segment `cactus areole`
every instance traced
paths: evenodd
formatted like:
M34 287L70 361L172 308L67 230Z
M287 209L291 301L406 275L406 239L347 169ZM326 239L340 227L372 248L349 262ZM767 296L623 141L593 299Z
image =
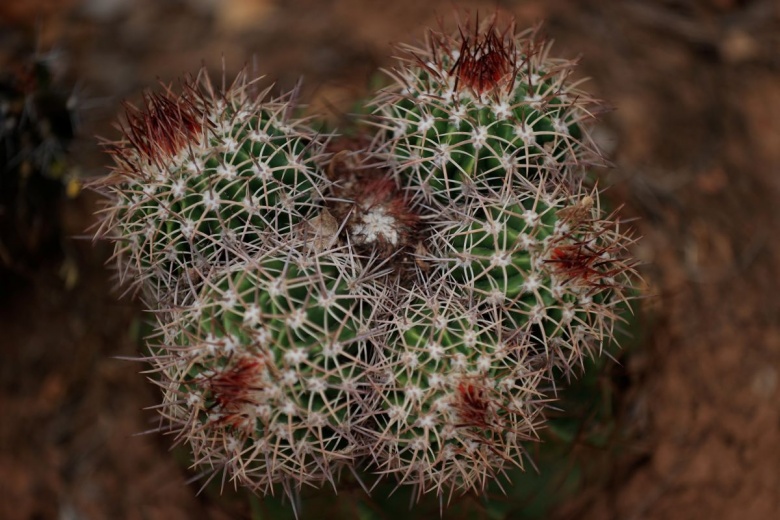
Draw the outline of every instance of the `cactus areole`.
M514 466L523 467L527 443L537 438L558 375L576 375L586 357L600 354L637 279L627 249L634 242L616 215L604 212L589 169L603 162L589 132L599 105L571 80L572 62L552 58L535 31L516 32L513 24L502 26L494 19L482 24L468 24L452 34L430 31L423 47L406 47L385 88L368 101L357 139L317 133L309 120L296 119L293 94L271 100L242 74L230 88L216 89L203 72L177 92L170 88L145 96L141 108L128 107L123 140L109 145L115 159L113 174L98 186L109 196L99 235L113 239L120 277L145 295L160 324L148 356L164 394L164 427L192 448L195 463L263 494L279 486L292 495L304 485L336 484L342 470L361 468L399 484L416 486L417 496L481 490Z

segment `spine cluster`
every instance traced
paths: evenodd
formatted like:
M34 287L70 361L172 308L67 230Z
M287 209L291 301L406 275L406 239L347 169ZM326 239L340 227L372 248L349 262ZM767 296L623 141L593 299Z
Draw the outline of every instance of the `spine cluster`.
M598 104L570 82L571 62L551 59L534 32L518 33L493 21L452 35L430 32L425 48L405 48L407 55L390 74L392 82L369 103L373 135L355 139L319 134L296 116L291 95L271 100L243 76L225 91L215 89L204 74L186 83L179 94L170 88L145 96L142 108L128 107L123 140L112 144L115 171L99 185L109 198L99 235L114 239L120 280L143 293L159 317L159 331L149 357L164 395L163 416L180 441L190 444L196 464L220 470L230 479L266 494L281 484L290 494L302 486L335 483L340 471L363 466L398 483L416 486L417 494L480 491L509 467L524 465L526 442L536 439L557 376L569 377L610 338L635 276L627 251L632 242L617 217L602 210L599 191L588 181L588 169L602 162L588 131Z

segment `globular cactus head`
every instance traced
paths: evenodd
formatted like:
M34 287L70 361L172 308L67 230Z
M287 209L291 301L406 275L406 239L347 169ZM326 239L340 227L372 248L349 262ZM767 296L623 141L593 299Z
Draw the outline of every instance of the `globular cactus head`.
M128 106L123 139L106 145L116 161L112 174L96 184L109 198L99 234L114 239L120 279L144 287L153 300L176 293L177 287L198 284L193 273L202 274L251 255L268 243L284 242L297 225L314 216L327 184L315 162L324 154L325 139L296 118L293 93L276 99L268 99L268 91L258 92L243 73L224 91L217 90L203 71L196 78L188 80L178 94L170 88L145 95L142 108Z
M442 295L417 287L407 293L396 311L382 326L383 353L371 369L372 412L366 415L366 442L371 446L377 473L392 476L397 483L415 485L418 497L427 492L450 496L468 491L482 492L489 483L509 467L523 465L525 453L524 443L535 439L545 400L541 384L545 380L544 359L531 348L527 338L502 328L500 321L487 319L453 299L441 299Z
M224 472L227 479L266 494L277 484L292 492L305 486L334 482L342 467L352 467L362 448L355 442L351 424L360 406L360 389L368 356L366 339L372 310L371 295L350 290L350 260L333 254L321 255L288 245L280 249L264 251L262 257L211 275L190 305L171 312L162 323L163 341L153 349L152 363L160 375L158 383L164 390L163 415L169 422L167 428L192 448L194 462L203 469Z
M551 193L538 189L490 199L486 197L441 214L431 221L431 229L424 243L425 253L419 258L430 270L429 279L450 291L453 298L468 302L482 312L496 317L504 328L526 334L548 358L550 367L561 369L568 374L605 341L611 337L619 314L615 308L624 304L635 275L627 248L634 242L613 216L606 216L599 205L599 196L597 191L574 196L565 192Z
M576 185L581 181L582 167L599 161L599 154L589 135L588 123L598 105L570 79L573 62L548 57L549 45L540 40L534 30L516 33L513 22L502 28L495 17L486 23L463 26L455 35L430 30L424 47L402 46L405 56L390 73L393 82L372 101L376 124L380 129L374 151L391 166L403 170L406 183L427 202L445 206L459 203L475 195L505 194L526 189L530 180L536 185L551 182Z

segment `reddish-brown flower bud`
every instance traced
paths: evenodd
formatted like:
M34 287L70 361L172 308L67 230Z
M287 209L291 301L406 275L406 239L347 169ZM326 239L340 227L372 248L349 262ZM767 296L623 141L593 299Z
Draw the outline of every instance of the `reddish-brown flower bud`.
M127 124L123 130L132 147L144 158L150 162L158 162L175 155L190 143L198 139L205 125L205 115L187 95L175 96L169 92L149 93L144 96L144 108L140 109L130 105L126 105Z
M546 262L553 265L557 274L566 280L577 285L595 287L609 287L614 285L613 277L631 268L616 257L620 250L617 246L601 245L596 237L568 243L561 243L553 247Z
M214 415L213 424L241 429L252 429L257 406L261 404L259 397L263 387L262 378L264 367L264 362L261 358L248 356L241 358L232 366L206 379L208 395L213 402L211 411Z
M499 33L493 21L487 29L481 32L477 29L472 36L461 34L462 41L458 59L450 72L457 77L457 87L469 89L479 97L503 86L512 88L515 71L515 52L513 39L505 37Z
M491 428L489 412L490 403L487 396L487 390L480 384L476 381L469 380L465 380L458 383L456 406L461 422L458 426L465 427L475 427L485 429Z
M340 186L336 194L340 201L333 205L334 215L341 221L347 220L344 228L352 245L370 248L383 256L388 256L412 246L415 240L420 217L417 211L413 208L408 195L398 187L397 182L388 174L380 170L364 166L365 157L359 153L351 153L347 150L342 150L333 157L330 166L330 175Z

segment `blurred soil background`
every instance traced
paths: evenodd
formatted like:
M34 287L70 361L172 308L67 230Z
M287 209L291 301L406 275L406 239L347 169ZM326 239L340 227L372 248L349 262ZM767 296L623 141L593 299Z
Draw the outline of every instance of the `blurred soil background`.
M520 27L546 20L542 31L555 40L554 55L581 58L579 74L591 78L586 88L614 106L599 129L599 138L616 163L601 183L614 183L610 197L627 215L640 217L637 227L644 239L637 251L652 296L643 302L641 344L620 368L627 383L620 413L628 438L609 465L608 478L590 486L555 512L560 519L780 519L780 99L780 4L775 0L520 0L455 2L451 0L0 0L0 54L30 42L57 53L80 102L81 139L72 148L84 176L102 175L109 161L91 136L118 137L111 125L123 99L139 101L141 90L161 80L172 83L204 64L217 76L225 68L228 80L246 63L286 91L303 75L302 99L337 119L376 83L375 69L391 65L392 43L416 41L440 18L451 28L453 7L491 13L497 8L516 16ZM0 282L0 519L153 519L248 518L248 503L230 492L221 501L185 483L193 476L169 451L170 439L155 435L133 435L153 427L155 392L139 373L141 365L116 358L139 354L140 305L118 295L103 264L109 253L108 246L70 239L60 254ZM96 197L86 192L61 204L61 225L67 235L83 235L93 219Z

